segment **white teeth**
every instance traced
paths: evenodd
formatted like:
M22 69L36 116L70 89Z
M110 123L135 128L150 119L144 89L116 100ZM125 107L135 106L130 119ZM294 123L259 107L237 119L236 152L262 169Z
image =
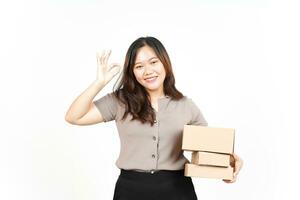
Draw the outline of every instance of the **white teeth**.
M151 81L157 78L155 77L150 78L146 79L147 81Z

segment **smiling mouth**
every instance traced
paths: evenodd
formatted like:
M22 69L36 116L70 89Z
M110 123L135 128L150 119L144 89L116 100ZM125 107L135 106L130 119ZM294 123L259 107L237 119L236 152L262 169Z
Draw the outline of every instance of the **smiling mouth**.
M153 77L151 77L143 80L146 80L144 81L150 82L155 81L157 78L157 76Z

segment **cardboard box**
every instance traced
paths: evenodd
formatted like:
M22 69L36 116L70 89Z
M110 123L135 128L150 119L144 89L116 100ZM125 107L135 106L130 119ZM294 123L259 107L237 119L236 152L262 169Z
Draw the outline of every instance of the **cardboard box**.
M232 180L233 178L233 168L231 167L225 167L207 166L202 166L189 163L186 163L185 165L184 176L193 177L213 178L218 179L223 179Z
M195 125L184 125L183 135L182 142L182 150L191 151L202 151L219 153L228 154L232 154L234 151L234 143L235 129L229 128L223 128L211 127Z
M230 166L230 155L228 154L224 154L207 152L197 151L193 151L192 154L191 162L192 164L201 165L208 165L213 166L226 167Z

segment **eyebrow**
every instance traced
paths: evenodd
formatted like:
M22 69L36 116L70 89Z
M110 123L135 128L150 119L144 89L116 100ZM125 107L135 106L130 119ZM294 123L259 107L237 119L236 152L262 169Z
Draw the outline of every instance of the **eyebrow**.
M156 58L157 60L157 57L153 57L148 60L149 61L152 59ZM136 62L134 65L141 63L142 62Z

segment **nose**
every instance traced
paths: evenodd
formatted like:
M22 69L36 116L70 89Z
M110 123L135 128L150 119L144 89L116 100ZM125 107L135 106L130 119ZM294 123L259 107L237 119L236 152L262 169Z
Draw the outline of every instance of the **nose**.
M153 72L152 66L147 64L146 66L145 64L145 69L144 74L146 75L154 73Z

